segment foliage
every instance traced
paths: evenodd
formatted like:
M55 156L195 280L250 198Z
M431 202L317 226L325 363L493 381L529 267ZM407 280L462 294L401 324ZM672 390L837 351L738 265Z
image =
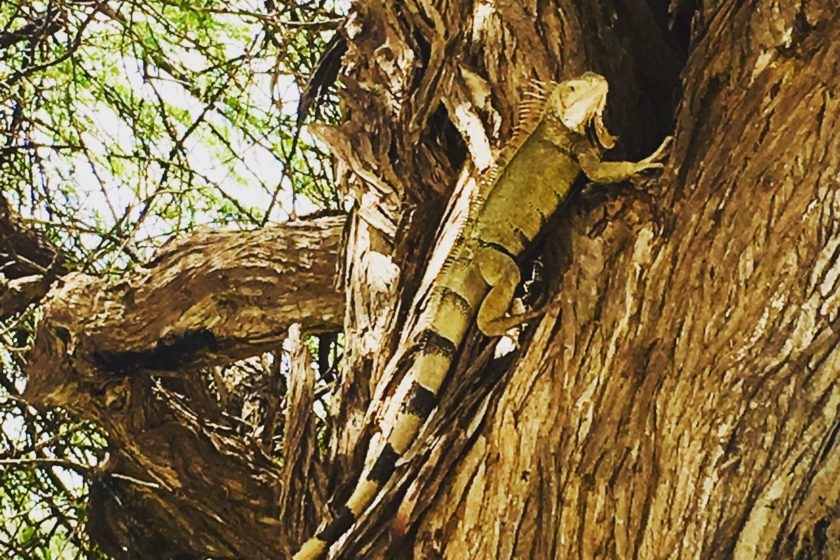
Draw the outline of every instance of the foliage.
M319 58L324 42L339 19L331 2L299 2L266 11L261 2L243 0L231 3L212 0L111 2L63 2L11 0L0 7L0 154L0 185L21 212L49 230L85 271L120 270L143 258L159 243L198 224L259 226L278 186L285 191L281 210L270 217L279 220L290 214L290 181L283 167L294 137L298 91ZM293 159L296 182L319 208L336 204L330 184L328 157L304 137L297 156ZM336 117L332 107L321 106L320 120Z
M301 89L315 68L345 9L339 1L209 0L6 0L0 4L0 182L3 197L35 228L45 231L67 255L69 267L98 275L121 275L149 257L164 241L200 225L251 228L319 208L338 208L339 200L332 186L329 157L299 126L297 106ZM84 532L86 481L105 445L94 426L76 423L61 412L40 413L17 399L23 385L23 354L30 340L35 309L0 325L0 471L0 558L99 558ZM328 100L313 107L308 118L332 122L338 117L336 104Z

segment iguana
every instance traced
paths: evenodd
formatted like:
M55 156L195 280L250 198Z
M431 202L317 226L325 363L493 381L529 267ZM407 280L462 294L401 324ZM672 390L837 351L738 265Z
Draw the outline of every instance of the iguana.
M608 90L607 80L599 74L587 72L581 76L558 83L536 84L530 98L523 104L518 129L495 169L488 173L444 268L432 283L430 301L419 322L418 353L409 373L413 376L413 386L386 444L366 477L358 482L351 496L333 521L301 547L293 560L310 560L324 556L329 546L338 540L373 501L394 470L396 461L407 451L436 405L438 392L447 374L456 351L474 317L480 332L489 337L500 336L535 315L530 313L508 314L521 275L516 260L566 198L581 173L596 183L613 183L626 180L643 170L664 167L659 161L667 148L670 137L650 156L638 162L605 162L600 159L602 150L612 148L615 142L602 121Z

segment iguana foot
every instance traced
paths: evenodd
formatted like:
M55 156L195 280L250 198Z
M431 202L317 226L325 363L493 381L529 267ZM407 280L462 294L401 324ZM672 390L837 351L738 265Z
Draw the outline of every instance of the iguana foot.
M539 318L552 311L560 307L561 303L559 299L538 306L538 307L526 312L512 314L494 321L492 331L484 334L491 336L503 336L509 332L513 328L518 327L534 319Z
M673 136L666 136L658 148L649 156L638 163L645 164L644 169L660 169L664 167L664 164L660 161L668 155L668 151L673 141Z

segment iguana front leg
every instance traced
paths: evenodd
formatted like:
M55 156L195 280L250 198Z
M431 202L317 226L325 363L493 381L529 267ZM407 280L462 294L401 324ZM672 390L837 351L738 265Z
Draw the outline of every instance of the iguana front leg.
M665 138L657 150L649 156L638 162L624 161L611 162L602 160L598 149L588 143L579 149L576 154L578 162L584 174L591 180L598 183L614 183L628 180L643 170L663 168L663 164L659 161L663 158L673 138L669 136Z

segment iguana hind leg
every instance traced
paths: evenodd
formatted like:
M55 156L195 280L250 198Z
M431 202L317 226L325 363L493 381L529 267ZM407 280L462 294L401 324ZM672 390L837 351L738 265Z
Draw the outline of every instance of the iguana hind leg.
M504 335L509 329L520 324L528 318L528 313L512 315L508 315L514 295L515 290L520 281L520 270L516 262L507 254L492 247L484 247L478 253L475 259L482 278L491 288L483 300L477 314L476 323L483 334L493 337Z

